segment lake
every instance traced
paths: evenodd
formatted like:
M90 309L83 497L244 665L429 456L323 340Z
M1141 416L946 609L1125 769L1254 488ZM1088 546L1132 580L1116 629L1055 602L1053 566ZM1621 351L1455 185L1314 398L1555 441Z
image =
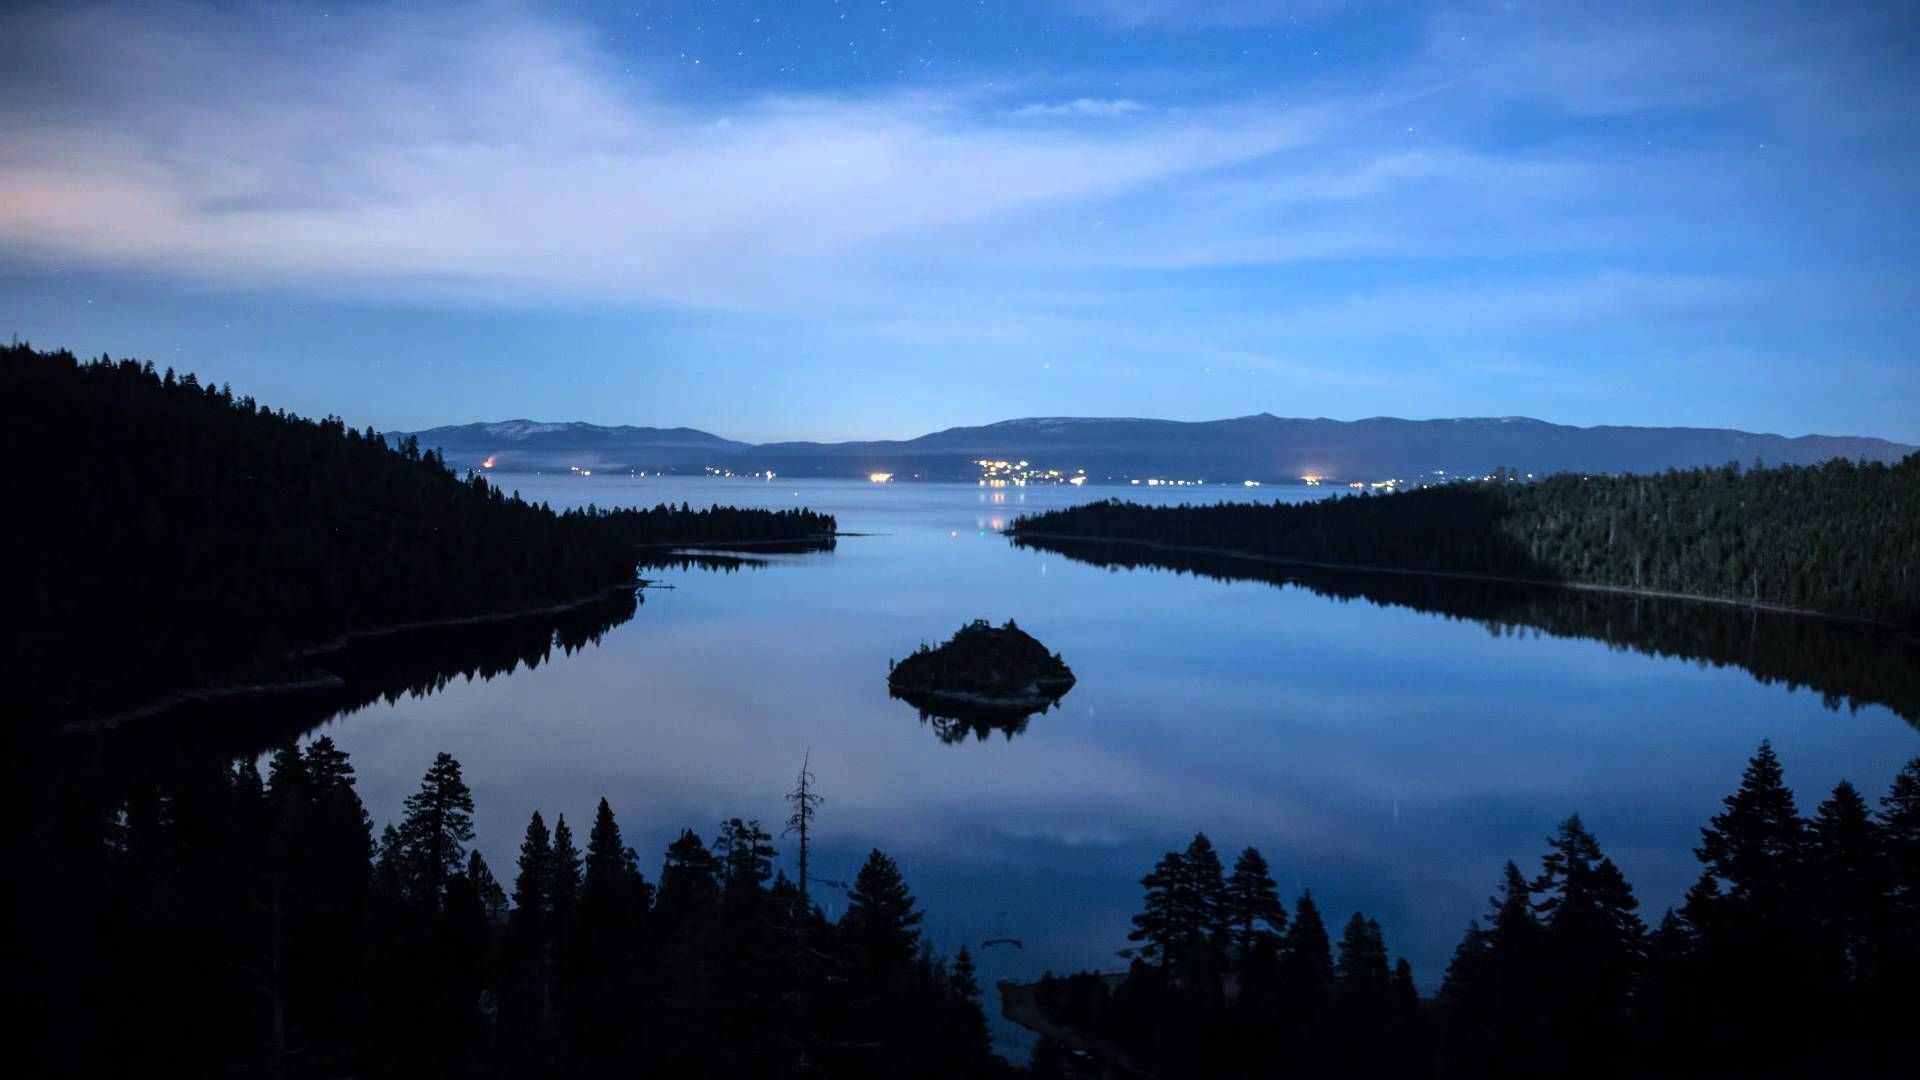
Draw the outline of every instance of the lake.
M1286 584L1111 567L1014 545L1000 532L1018 513L1087 499L1312 498L1321 488L1094 489L662 478L517 476L502 484L555 506L678 503L809 507L837 515L845 535L832 552L774 556L727 573L693 567L658 570L637 611L593 644L493 678L459 678L435 691L357 709L322 726L352 757L375 823L392 820L438 750L458 757L475 794L480 847L497 874L509 880L528 813L564 814L582 837L599 796L607 796L650 879L682 826L709 835L723 817L758 818L777 834L788 810L782 798L808 754L822 795L814 873L849 881L870 847L896 856L927 913L926 933L941 951L972 945L984 982L1080 968L1118 969L1143 875L1160 855L1204 829L1227 857L1249 844L1264 851L1288 899L1310 886L1335 932L1355 908L1378 918L1393 952L1410 958L1423 989L1433 990L1467 921L1482 913L1507 858L1532 872L1555 824L1578 811L1634 885L1649 923L1678 900L1700 870L1690 849L1762 738L1772 738L1806 813L1844 776L1876 800L1920 743L1915 727L1889 704L1830 707L1821 693L1758 680L1747 668L1651 654L1626 645L1349 595L1305 579ZM888 663L976 618L1016 621L1068 661L1079 680L1060 705L1015 735L947 742L885 686ZM1887 669L1913 653L1863 654L1843 636L1835 648L1899 684L1914 672ZM1700 604L1739 637L1756 616ZM1605 624L1652 619L1657 605L1642 603ZM815 895L833 912L843 897L820 886ZM1024 947L979 947L988 938L1017 938ZM1795 619L1792 635L1828 635Z

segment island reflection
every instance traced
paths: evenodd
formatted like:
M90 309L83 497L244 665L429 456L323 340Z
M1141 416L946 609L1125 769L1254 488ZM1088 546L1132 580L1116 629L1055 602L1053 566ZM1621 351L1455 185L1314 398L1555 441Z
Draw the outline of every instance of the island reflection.
M1059 706L1060 696L1055 696L1044 706L1036 708L995 707L963 704L951 698L918 691L889 687L889 696L915 707L922 723L930 727L943 743L950 745L963 743L970 734L977 741L985 741L991 732L1000 732L1008 740L1026 731L1030 719Z

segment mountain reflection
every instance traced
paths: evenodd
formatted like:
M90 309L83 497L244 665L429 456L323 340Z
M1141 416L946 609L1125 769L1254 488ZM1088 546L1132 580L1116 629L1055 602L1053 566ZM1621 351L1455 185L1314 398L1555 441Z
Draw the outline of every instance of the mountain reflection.
M1160 569L1223 581L1261 581L1280 588L1293 586L1339 601L1359 600L1479 623L1497 637L1533 630L1562 638L1584 638L1649 655L1742 669L1762 683L1816 691L1829 709L1883 705L1920 728L1920 639L1890 627L1716 603L1528 584L1363 571L1344 571L1094 542L1015 537L1013 544L1111 570Z

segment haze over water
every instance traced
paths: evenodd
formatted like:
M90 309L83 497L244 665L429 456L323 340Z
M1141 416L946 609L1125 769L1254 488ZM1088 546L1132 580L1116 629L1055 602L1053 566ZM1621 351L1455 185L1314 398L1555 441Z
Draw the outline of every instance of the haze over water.
M453 752L475 791L480 848L497 873L509 875L528 812L564 813L580 833L605 794L651 880L665 845L684 826L708 836L723 817L758 818L776 833L788 810L781 797L809 752L823 795L815 874L848 881L871 846L897 857L922 903L935 947L975 949L985 982L1091 967L1118 971L1142 876L1158 856L1204 829L1224 851L1260 846L1288 898L1309 886L1333 924L1365 909L1431 991L1467 921L1481 913L1506 858L1532 872L1550 829L1578 811L1634 885L1649 923L1678 899L1700 869L1690 850L1762 737L1774 740L1805 813L1843 776L1876 798L1920 744L1915 727L1886 707L1828 709L1817 694L1761 684L1744 671L1653 657L1595 641L1490 632L1482 624L1255 582L1224 582L1160 571L1111 571L1011 545L999 531L1021 512L1116 494L1114 489L604 477L509 476L501 486L559 506L677 503L807 507L836 514L846 536L831 553L773 557L742 571L657 570L636 616L587 649L508 676L361 710L322 727L351 755L375 823L393 820L437 750ZM976 618L1015 620L1070 663L1079 681L1056 711L1032 718L1023 734L947 745L884 685L888 663ZM1319 488L1123 490L1137 499L1311 498ZM841 894L823 886L816 895L837 915ZM996 937L1019 938L1025 948L979 946Z

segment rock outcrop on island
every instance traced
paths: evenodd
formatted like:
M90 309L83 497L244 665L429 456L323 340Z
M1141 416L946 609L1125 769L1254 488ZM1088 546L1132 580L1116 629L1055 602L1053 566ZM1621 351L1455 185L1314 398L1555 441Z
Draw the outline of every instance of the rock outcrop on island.
M1076 678L1062 659L1010 620L999 628L983 620L975 620L937 648L925 646L892 666L888 681L890 694L917 707L923 720L930 721L945 742L958 742L969 732L982 739L991 730L1002 730L1009 738L1024 729L1028 716L1051 709L1073 686Z

